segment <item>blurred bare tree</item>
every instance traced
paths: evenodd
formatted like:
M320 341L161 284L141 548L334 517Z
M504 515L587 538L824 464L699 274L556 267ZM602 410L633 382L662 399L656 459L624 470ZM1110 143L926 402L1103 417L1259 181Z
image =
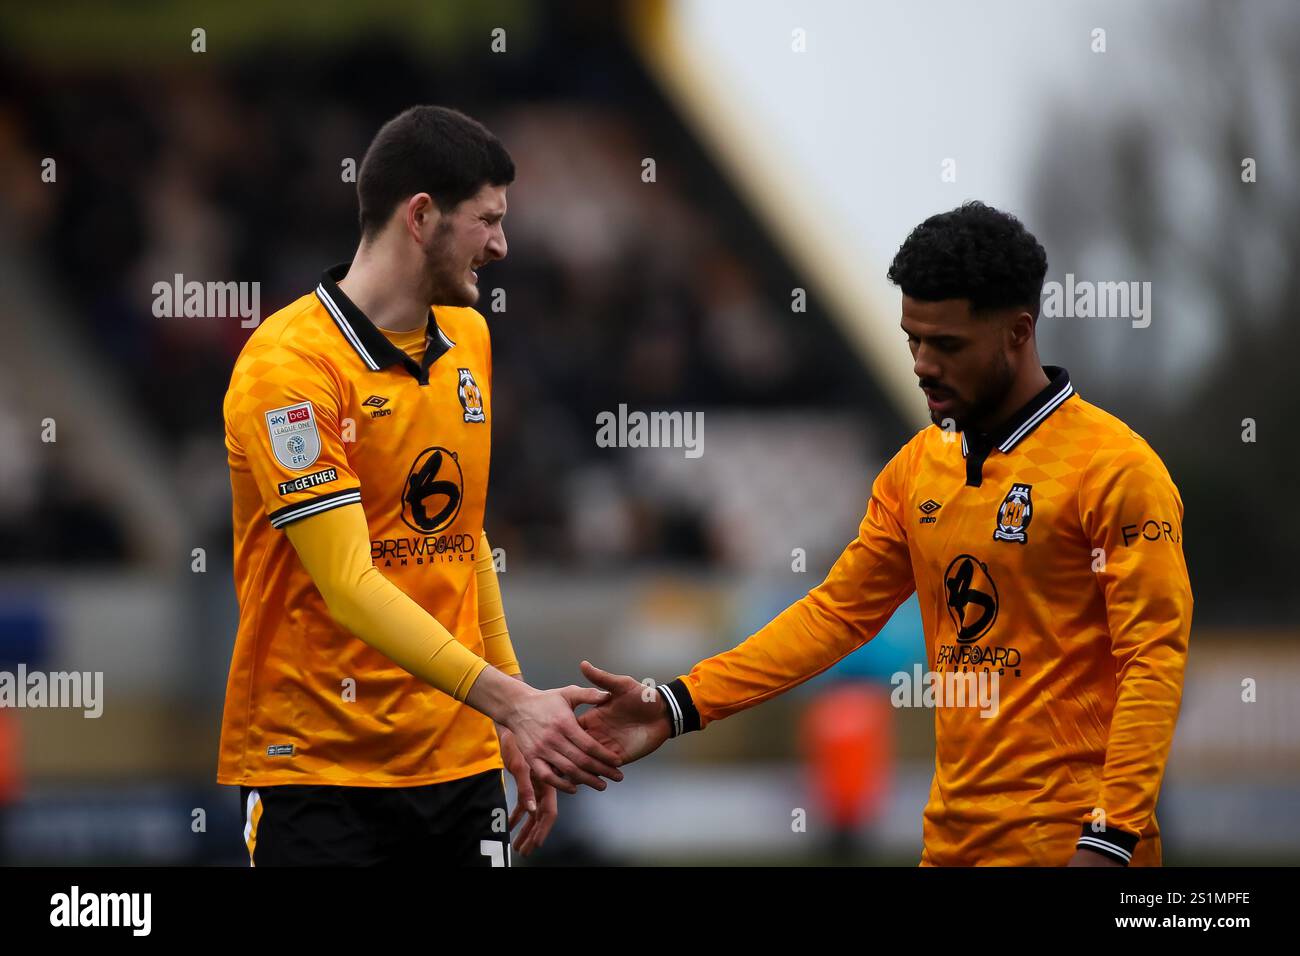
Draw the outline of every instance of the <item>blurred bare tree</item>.
M1083 396L1122 417L1160 452L1185 498L1185 547L1196 592L1198 622L1294 626L1300 622L1300 591L1291 580L1290 565L1300 533L1300 516L1289 496L1299 485L1300 451L1288 427L1300 420L1294 365L1300 346L1300 324L1294 310L1300 298L1300 199L1295 162L1300 143L1300 4L1282 1L1166 5L1162 45L1141 51L1129 98L1118 108L1063 102L1047 122L1038 153L1030 220L1050 253L1049 280L1064 281L1066 273L1097 281L1151 280L1153 305L1151 326L1140 329L1123 320L1043 319L1043 360L1069 366ZM1244 181L1246 160L1254 160L1257 182ZM1255 422L1255 442L1242 440L1248 418Z

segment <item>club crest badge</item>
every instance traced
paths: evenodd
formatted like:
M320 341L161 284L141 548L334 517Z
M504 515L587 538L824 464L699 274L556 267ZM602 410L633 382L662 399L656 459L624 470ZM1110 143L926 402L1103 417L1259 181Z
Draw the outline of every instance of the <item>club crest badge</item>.
M481 393L474 379L472 372L467 368L459 368L458 395L461 404L464 410L464 422L479 423L486 421Z
M321 452L321 442L312 404L308 401L268 411L265 414L272 449L277 461L286 468L293 470L302 470L315 463Z
M997 518L997 526L992 537L996 540L1009 541L1027 544L1027 531L1032 518L1031 485L1017 483L1012 486L999 507Z

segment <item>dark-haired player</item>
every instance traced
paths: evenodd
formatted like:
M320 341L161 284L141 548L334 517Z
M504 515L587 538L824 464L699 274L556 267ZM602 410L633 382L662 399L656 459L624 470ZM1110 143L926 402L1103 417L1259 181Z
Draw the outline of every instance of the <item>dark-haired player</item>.
M491 551L483 530L492 423L490 342L485 321L472 307L478 299L477 269L507 254L502 222L515 165L501 143L478 122L454 110L421 105L383 125L364 156L358 179L361 241L352 262L325 270L316 289L270 317L252 334L236 362L224 407L232 488L239 623L225 703L217 781L239 786L252 865L509 865L509 828L528 810L515 847L526 854L543 840L555 817L555 787L572 793L579 782L603 790L602 776L620 780L613 755L578 725L572 708L606 696L593 689L536 690L524 683L506 628ZM502 762L517 780L520 807L507 823Z
M641 683L582 664L589 679L614 695L579 720L627 762L648 754L668 739L762 702L812 677L874 637L909 594L917 591L931 671L944 689L984 679L998 689L994 708L976 695L936 698L936 768L924 822L922 865L1159 865L1162 851L1154 811L1179 707L1193 600L1182 552L1183 502L1156 453L1129 426L1079 397L1064 368L1040 365L1034 330L1047 262L1043 248L1014 217L977 202L922 222L901 246L887 275L902 291L901 324L934 422L901 448L876 479L860 530L821 584L738 647L705 661L643 701Z

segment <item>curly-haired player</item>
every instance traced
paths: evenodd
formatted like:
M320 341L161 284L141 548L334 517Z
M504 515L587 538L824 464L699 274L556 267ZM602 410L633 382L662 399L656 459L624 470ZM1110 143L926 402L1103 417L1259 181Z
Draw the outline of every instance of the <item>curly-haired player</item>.
M975 202L922 222L901 246L887 275L902 291L901 322L933 422L904 446L877 477L858 533L821 584L738 647L696 665L646 702L639 682L583 665L588 678L613 696L581 717L584 726L628 761L647 755L667 739L760 703L821 672L875 636L913 590L918 594L930 667L922 702L935 704L936 769L924 819L922 865L1159 865L1162 851L1154 810L1179 708L1193 601L1181 544L1183 508L1179 493L1154 450L1126 424L1078 396L1064 367L1040 365L1034 332L1047 260L1043 248L1015 217Z

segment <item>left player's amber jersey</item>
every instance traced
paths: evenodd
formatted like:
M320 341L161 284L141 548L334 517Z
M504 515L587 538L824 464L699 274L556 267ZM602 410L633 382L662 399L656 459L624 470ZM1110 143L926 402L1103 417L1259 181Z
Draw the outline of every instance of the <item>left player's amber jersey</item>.
M230 785L325 784L360 786L414 786L456 779L502 766L492 720L416 678L336 624L282 528L331 508L360 505L365 511L375 566L470 649L483 656L475 574L489 473L492 357L485 319L472 308L432 308L422 360L416 361L396 346L338 289L347 265L327 270L316 290L269 317L250 337L237 360L223 407L233 500L234 568L240 619L227 687L217 781Z
M859 532L819 587L737 648L705 661L668 687L669 704L682 731L754 705L814 675L874 636L914 589L918 596L930 670L902 704L935 704L936 773L924 817L924 863L946 865L1064 865L1078 846L1098 850L1122 862L1159 863L1160 851L1154 808L1178 712L1193 600L1182 550L1182 499L1151 446L1123 423L1075 394L1064 369L1048 366L1050 384L995 435L976 438L928 426L905 445L878 476ZM987 675L982 706L978 683L956 686L960 675ZM966 690L967 707L948 693Z

